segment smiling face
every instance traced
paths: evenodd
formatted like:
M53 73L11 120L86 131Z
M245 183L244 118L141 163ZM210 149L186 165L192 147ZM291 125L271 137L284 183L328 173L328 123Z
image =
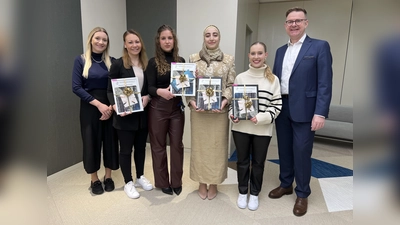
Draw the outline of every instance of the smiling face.
M125 46L124 46L127 50L129 55L135 56L133 55L139 55L142 49L142 45L138 36L134 34L129 34L127 35L126 35L124 43Z
M108 36L105 32L99 31L94 34L91 40L92 52L97 53L99 54L104 52L106 50L108 43Z
M255 44L250 47L250 51L248 55L249 59L250 65L255 68L259 68L263 66L266 58L267 58L268 54L266 51L266 50L262 44L256 43L258 44Z
M174 39L171 31L169 30L165 30L160 33L160 35L159 40L161 49L165 52L171 52L174 47Z
M211 26L207 28L204 33L204 41L207 48L208 49L212 50L218 48L219 46L220 40L220 36L219 32L217 28L213 26Z
M289 13L287 17L286 16L286 21L294 21L298 20L300 21L295 23L295 22L288 24L285 23L285 27L286 31L289 36L292 43L295 43L300 40L303 35L304 35L306 27L308 26L308 21L305 14L301 11L294 11L290 13Z

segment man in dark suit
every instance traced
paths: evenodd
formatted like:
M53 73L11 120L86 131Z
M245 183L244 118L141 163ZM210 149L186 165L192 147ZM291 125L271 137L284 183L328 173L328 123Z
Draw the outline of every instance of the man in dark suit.
M388 159L382 167L387 167L391 169L387 174L394 175L395 180L394 181L395 189L393 190L400 190L400 163L399 165L400 157L400 97L400 47L398 43L400 40L400 30L395 30L394 33L389 36L379 40L377 51L374 55L377 62L374 73L374 84L377 84L376 101L376 107L380 116L376 119L379 123L379 127L380 137L384 134L386 139L390 141L389 146L389 151L390 153ZM400 192L396 192L397 201L400 201ZM381 153L383 151L379 149Z
M331 100L332 88L332 58L328 42L311 38L305 34L305 30L308 25L307 14L305 9L296 7L288 10L286 14L285 29L290 38L287 44L279 48L276 52L275 61L273 69L273 73L277 75L281 83L282 103L282 110L279 116L276 120L276 126L280 164L280 186L276 188L269 193L269 198L277 198L293 193L293 188L292 184L295 179L297 187L295 189L297 197L293 210L294 215L298 216L302 216L307 213L308 197L311 192L309 184L311 177L311 158L315 131L323 127L328 113Z

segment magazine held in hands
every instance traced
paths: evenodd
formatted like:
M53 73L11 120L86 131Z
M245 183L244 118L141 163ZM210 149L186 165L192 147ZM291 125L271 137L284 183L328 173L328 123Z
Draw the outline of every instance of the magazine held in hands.
M232 87L233 95L233 99L232 103L233 113L234 118L238 118L241 120L249 120L258 114L258 85L245 85L236 84Z
M199 109L208 110L216 110L220 109L221 105L222 97L222 79L219 77L205 77L201 78L198 78L198 85L196 98L196 102L197 106Z
M137 77L129 77L131 78L126 78L112 79L111 81L114 97L114 99L117 111L116 110L117 115L125 113L132 113L136 112L143 111L143 107L139 82Z
M173 95L178 96L195 96L196 78L195 79L196 64L194 63L178 63L172 62L171 65L171 86L170 91Z

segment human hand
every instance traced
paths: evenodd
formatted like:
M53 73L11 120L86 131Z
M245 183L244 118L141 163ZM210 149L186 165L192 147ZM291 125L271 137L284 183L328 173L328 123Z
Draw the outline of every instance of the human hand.
M169 100L173 98L174 96L170 91L170 87L166 88L158 88L157 90L157 94L163 98L167 100Z
M143 108L145 108L148 104L150 100L149 96L147 94L146 96L142 96L142 100Z
M225 98L224 98L221 103L221 110L228 104L228 100Z
M199 76L199 73L197 68L195 72L195 77L197 78L201 78L201 76Z
M107 120L112 116L110 115L111 116L106 115L102 115L100 118L100 120Z
M132 114L132 112L124 112L118 116L124 117L128 115Z
M189 101L191 102L189 103L193 109L195 109L196 112L204 111L204 109L201 109L197 107L196 101L192 100L193 101Z
M378 130L384 134L390 136L394 133L395 133L397 128L397 124L399 124L399 116L394 113L391 111L381 112L382 115L377 118L378 124Z
M227 99L225 98L224 98L221 103L221 108L219 109L214 110L214 109L211 111L216 112L221 112L223 109L228 103Z
M239 119L238 118L234 118L234 116L232 115L230 115L230 118L233 123L238 123L239 121Z
M251 118L250 121L251 121L255 124L257 124L258 121L256 117L255 116Z
M312 131L316 131L324 127L325 120L326 119L322 117L317 115L314 115L312 121L311 125L311 129Z
M106 105L102 103L101 103L97 105L98 110L101 112L102 116L101 115L100 120L107 120L112 114L112 109L111 107Z
M125 112L121 114L118 116L124 117L124 116L132 114L131 112ZM116 105L113 105L111 106L114 111L117 112L117 110Z

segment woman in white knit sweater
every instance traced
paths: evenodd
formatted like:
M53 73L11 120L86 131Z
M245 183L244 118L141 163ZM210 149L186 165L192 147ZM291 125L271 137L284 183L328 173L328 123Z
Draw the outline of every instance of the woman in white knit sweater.
M248 55L250 63L248 70L238 75L235 79L235 84L249 84L258 85L259 110L257 115L248 120L241 120L233 117L231 109L230 116L232 123L232 133L236 148L238 160L237 161L237 170L239 195L237 202L238 207L243 209L247 207L251 210L256 210L258 207L258 196L261 190L263 178L264 168L267 153L273 130L273 125L276 118L280 112L282 104L279 80L272 72L268 65L264 64L268 55L266 45L261 42L256 42L251 45L249 54ZM250 195L248 203L247 196L250 182Z

